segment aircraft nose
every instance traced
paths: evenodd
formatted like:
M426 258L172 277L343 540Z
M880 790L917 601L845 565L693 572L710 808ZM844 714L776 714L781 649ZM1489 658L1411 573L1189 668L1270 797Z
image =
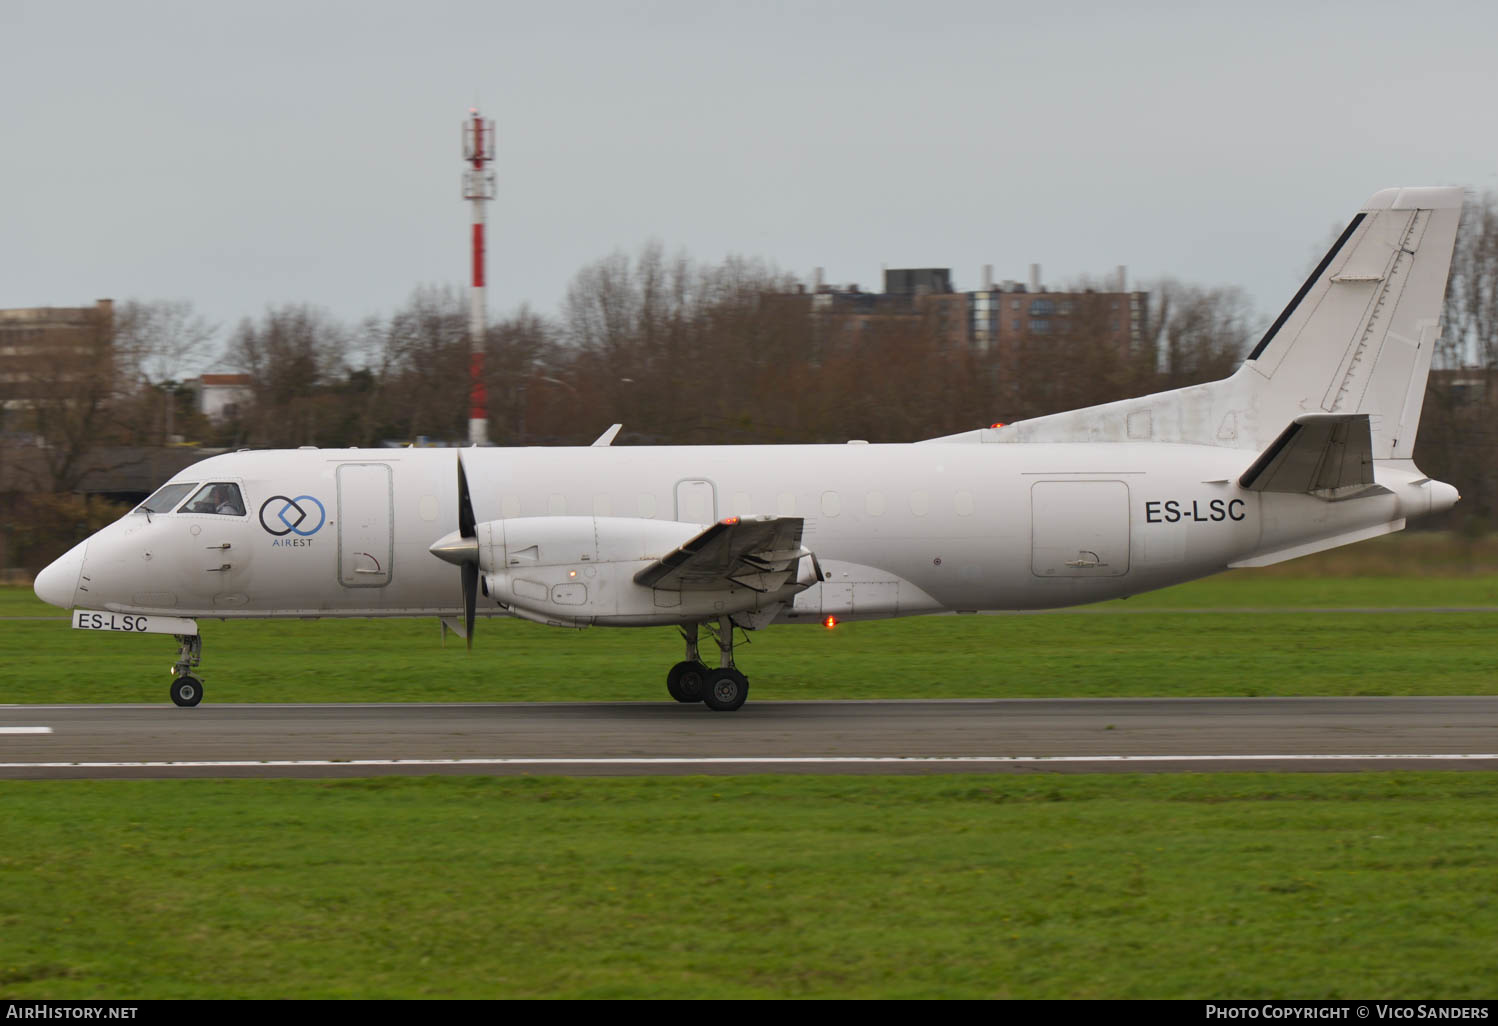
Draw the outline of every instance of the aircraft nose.
M65 554L42 570L34 580L34 592L44 602L66 609L72 608L84 561L88 542L84 541L75 546Z

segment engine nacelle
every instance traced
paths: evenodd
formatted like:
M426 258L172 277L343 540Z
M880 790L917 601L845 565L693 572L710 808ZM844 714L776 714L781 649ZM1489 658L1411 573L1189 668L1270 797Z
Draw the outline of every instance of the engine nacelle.
M488 596L521 617L559 626L617 625L622 626L660 625L696 622L769 607L786 601L815 581L812 558L807 553L788 582L772 591L758 590L725 580L721 588L684 590L646 587L636 583L634 576L702 532L703 525L637 518L579 516L505 518L476 525L480 566Z

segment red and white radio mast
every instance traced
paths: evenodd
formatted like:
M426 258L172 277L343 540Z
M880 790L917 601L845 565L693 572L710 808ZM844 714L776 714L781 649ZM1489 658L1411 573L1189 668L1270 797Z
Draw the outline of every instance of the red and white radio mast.
M483 378L486 319L485 288L485 205L495 194L495 173L485 167L495 158L494 121L480 119L477 107L470 109L471 118L463 126L464 160L472 166L463 175L464 198L472 203L472 276L469 332L470 336L470 389L469 442L473 445L488 445L487 424L487 398Z

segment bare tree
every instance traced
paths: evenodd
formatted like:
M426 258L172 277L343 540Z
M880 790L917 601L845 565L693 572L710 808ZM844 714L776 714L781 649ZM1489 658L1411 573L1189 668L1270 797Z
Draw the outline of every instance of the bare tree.
M659 243L651 242L634 261L619 251L581 270L569 288L559 333L564 347L554 350L554 361L528 385L526 424L530 434L554 425L550 408L585 409L600 426L612 419L624 423L630 432L657 442L699 440L709 431L717 438L735 438L755 424L768 431L778 404L775 388L794 380L795 362L777 361L775 381L760 381L769 356L785 339L766 331L761 296L791 287L788 278L761 262L730 257L718 265L701 266L681 254L667 260ZM594 426L574 416L568 429L544 437L581 439Z
M24 482L27 490L51 492L74 491L90 467L89 455L99 446L118 439L111 438L111 401L115 392L110 326L101 322L75 335L70 344L41 347L27 355L22 373L29 398L25 401L24 418L40 442L41 463L15 469L29 477L39 473L39 479Z
M1443 338L1438 357L1441 367L1481 368L1486 371L1498 370L1498 196L1488 193L1480 197L1469 196L1465 205L1455 248L1443 312Z
M616 252L582 269L569 286L564 303L564 324L567 342L580 350L599 354L611 360L626 361L637 337L638 321L642 298L636 287L629 257L621 251Z
M1442 338L1434 357L1435 366L1427 388L1415 453L1416 462L1428 473L1456 485L1464 499L1451 518L1474 528L1484 529L1498 520L1498 195L1468 195L1455 245L1443 311Z
M196 313L191 302L184 300L137 300L131 299L115 306L114 355L116 372L122 381L135 381L148 385L159 385L168 381L183 381L197 370L218 330L217 326Z
M137 444L166 444L190 423L190 396L182 387L200 366L219 328L195 312L191 303L184 300L129 300L115 306L113 357L116 390L113 415L125 434Z
M528 411L536 385L549 386L543 379L555 376L550 372L561 369L557 354L556 327L523 304L518 310L488 330L484 368L491 439L497 444L523 444L530 441Z
M1202 287L1167 278L1155 284L1151 291L1153 349L1156 355L1160 375L1159 388L1168 389L1220 379L1232 373L1248 354L1252 339L1255 314L1247 295L1236 286Z
M244 318L230 339L225 359L252 377L253 400L244 421L250 441L265 445L336 444L342 440L336 432L342 421L332 389L345 375L350 332L323 311L306 305L290 305L268 309L258 323Z
M425 286L414 291L408 301L375 331L381 409L380 421L391 436L409 439L424 436L455 440L466 434L470 347L467 308L462 296L454 288Z

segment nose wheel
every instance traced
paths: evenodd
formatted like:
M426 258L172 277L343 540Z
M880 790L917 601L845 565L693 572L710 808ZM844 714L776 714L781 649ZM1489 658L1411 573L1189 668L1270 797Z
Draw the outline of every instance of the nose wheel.
M197 706L202 700L204 688L201 681L189 672L201 663L202 640L200 635L175 635L179 645L179 656L172 668L173 681L170 690L171 701L176 705L184 708Z
M203 690L201 682L192 676L185 676L174 679L170 690L172 702L180 707L193 707L199 704L202 698Z

